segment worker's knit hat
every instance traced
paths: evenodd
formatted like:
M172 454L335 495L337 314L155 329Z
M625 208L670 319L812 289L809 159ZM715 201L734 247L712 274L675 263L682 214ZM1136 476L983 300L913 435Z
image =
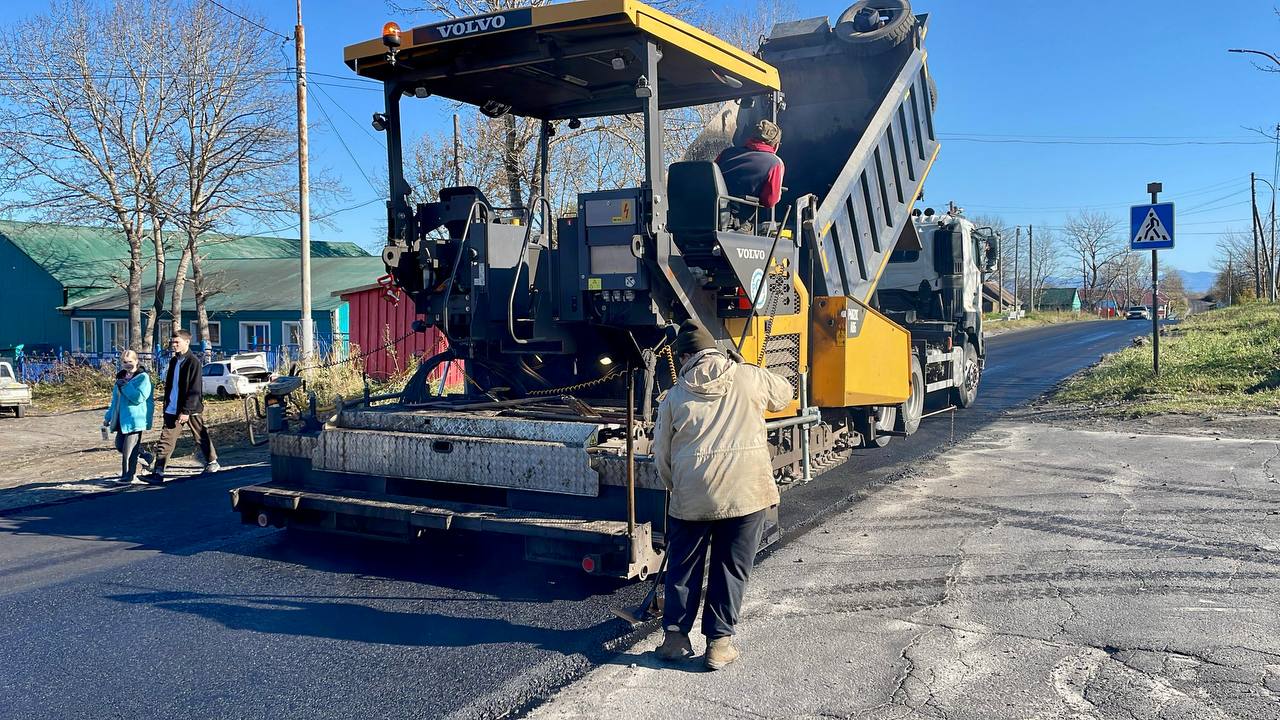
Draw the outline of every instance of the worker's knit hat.
M677 356L695 354L703 350L712 349L716 347L714 339L708 331L693 320L686 320L681 326L677 335L674 348Z
M756 124L754 132L754 137L775 148L779 146L782 133L780 128L774 123L767 119L762 119Z

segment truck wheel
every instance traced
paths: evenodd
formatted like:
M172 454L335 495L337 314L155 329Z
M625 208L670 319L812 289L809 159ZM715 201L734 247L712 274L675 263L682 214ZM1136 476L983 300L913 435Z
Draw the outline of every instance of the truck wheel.
M918 356L914 352L911 357L910 382L910 396L899 408L895 429L909 435L914 433L918 428L922 419L925 396L925 383L920 361Z
M973 404L976 399L980 380L981 370L975 345L966 341L960 369L961 377L961 385L952 388L952 403L957 407L966 408Z
M16 418L23 418L25 415L26 408L22 405L15 406L15 414Z
M855 411L854 420L855 428L863 439L862 447L871 448L881 448L887 445L893 437L889 435L882 435L881 432L893 430L897 424L898 408L894 406L880 406L874 407L861 408ZM879 418L873 420L873 411L877 411Z
M838 19L833 31L838 38L849 44L852 54L865 57L881 54L894 48L910 37L915 27L915 19L907 0L861 0L845 10Z

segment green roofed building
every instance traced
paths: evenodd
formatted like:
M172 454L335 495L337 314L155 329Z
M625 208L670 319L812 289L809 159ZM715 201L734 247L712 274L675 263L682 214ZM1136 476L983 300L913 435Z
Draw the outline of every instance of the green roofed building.
M1037 295L1035 307L1036 311L1081 312L1081 300L1078 288L1071 287L1069 288L1046 288L1040 291Z
M109 229L0 220L0 352L22 343L28 347L42 345L69 351L100 352L118 345L118 322L103 326L102 321L127 319L127 299L120 287L127 278L128 247L121 233ZM217 299L221 312L235 312L225 306L243 298L256 309L271 304L266 296L275 295L280 316L291 306L297 314L299 241L295 239L214 234L200 245L208 271L221 273L230 283ZM334 278L343 278L331 286L312 278L316 303L333 290L369 282L385 272L380 261L352 242L311 242L312 257L319 261L335 260ZM154 286L154 262L149 244L143 251L144 308ZM182 241L171 234L168 275L171 281ZM188 327L186 314L194 315L193 293L189 287L184 296L183 327ZM317 304L312 307L326 322L316 322L317 332L328 326L330 308ZM81 310L81 302L93 298L95 310ZM282 330L277 320L273 337L278 339ZM272 275L255 271L270 266ZM85 320L95 318L92 330ZM73 334L73 329L85 333L83 337Z

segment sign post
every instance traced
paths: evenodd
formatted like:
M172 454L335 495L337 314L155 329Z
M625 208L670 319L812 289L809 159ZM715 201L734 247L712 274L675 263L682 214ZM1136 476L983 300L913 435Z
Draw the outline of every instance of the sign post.
M1148 184L1147 189L1151 196L1151 204L1131 206L1131 250L1150 249L1152 254L1151 262L1152 274L1152 302L1151 306L1153 361L1153 376L1159 376L1159 340L1158 249L1172 249L1174 245L1174 203L1159 203L1158 195L1162 190L1162 183L1154 182Z

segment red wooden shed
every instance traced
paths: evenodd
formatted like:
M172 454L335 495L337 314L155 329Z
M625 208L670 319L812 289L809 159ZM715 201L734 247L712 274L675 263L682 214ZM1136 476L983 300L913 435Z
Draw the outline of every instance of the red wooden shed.
M410 332L414 321L422 318L416 312L413 301L401 293L398 302L388 301L384 287L374 284L333 292L347 303L348 316L347 323L349 340L362 353L374 348L381 348L364 359L365 370L372 379L384 380L413 367L419 358L429 358L447 348L447 341L437 329L430 328L424 332ZM447 386L460 389L463 382L461 363L453 363L448 366ZM439 382L441 370L437 369L430 378L435 382ZM407 334L407 336L385 349L381 347Z

